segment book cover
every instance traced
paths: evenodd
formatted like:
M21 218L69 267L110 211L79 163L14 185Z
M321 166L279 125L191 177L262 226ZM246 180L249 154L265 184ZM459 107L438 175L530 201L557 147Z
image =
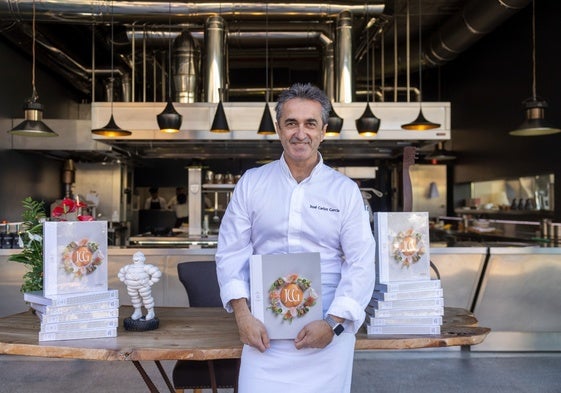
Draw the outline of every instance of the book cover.
M45 333L54 332L66 332L70 331L93 330L97 329L118 328L118 318L106 318L108 319L103 319L85 320L68 322L50 323L45 323L43 320L40 327L40 331Z
M375 291L386 292L411 291L421 290L438 289L442 288L440 280L436 279L429 279L431 280L409 281L401 281L389 283L375 283Z
M51 332L39 332L39 341L49 341L68 340L83 339L100 338L104 338L117 337L117 328L109 328L105 329L99 329L85 330L73 331Z
M390 292L386 292L374 291L372 296L374 299L387 301L402 300L409 300L430 298L439 297L443 296L443 289L433 289L431 290L418 290L408 291Z
M80 312L74 313L74 312L62 314L44 314L36 310L35 310L42 323L56 323L77 321L86 320L91 320L111 318L115 318L119 317L119 311L118 307L113 309L97 310L86 312Z
M270 339L293 339L306 324L314 320L323 319L321 296L321 284L320 253L292 253L288 254L255 255L250 258L251 311L254 316L265 324Z
M43 231L44 237L44 251L43 255L44 269L44 295L48 297L54 295L83 292L95 292L104 291L108 289L107 234L107 221L99 221L82 222L76 221L61 221L55 222L49 221L44 223Z
M66 306L57 306L45 305L34 303L30 303L30 307L44 314L51 315L58 315L70 313L88 312L101 310L114 309L118 309L119 305L119 299L112 299L98 302L85 303Z
M377 243L377 250L376 267L377 271L376 278L378 283L388 283L392 282L430 280L429 228L428 212L378 212L375 217L374 232Z
M426 317L368 317L366 321L368 325L375 326L402 325L416 325L421 326L425 325L432 326L438 326L442 325L442 316L428 316Z
M118 298L119 292L115 289L110 289L105 291L80 293L57 295L52 295L48 297L44 296L42 291L33 291L24 293L24 301L37 304L57 306L71 305L84 303L88 303L105 300Z
M427 307L440 306L444 307L444 299L441 297L437 298L420 299L406 300L384 301L373 299L371 299L369 305L376 309L413 309Z
M400 335L417 334L421 334L438 335L441 331L440 326L411 326L407 325L403 326L378 326L366 325L367 335Z
M373 307L369 306L366 308L366 312L369 316L379 318L398 318L415 317L444 316L444 306L437 306L424 308L410 309L376 309Z

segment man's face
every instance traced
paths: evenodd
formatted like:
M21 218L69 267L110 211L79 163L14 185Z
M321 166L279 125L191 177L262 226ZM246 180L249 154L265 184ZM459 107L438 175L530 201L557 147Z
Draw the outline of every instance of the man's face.
M300 163L316 161L318 148L325 135L327 124L323 125L321 118L321 104L315 101L304 99L296 98L285 102L283 105L283 112L279 122L277 124L277 132L282 145L287 162L295 162Z

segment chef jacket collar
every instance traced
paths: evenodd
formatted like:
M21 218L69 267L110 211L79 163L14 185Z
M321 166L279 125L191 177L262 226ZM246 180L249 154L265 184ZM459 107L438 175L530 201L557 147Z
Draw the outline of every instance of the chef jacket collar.
M283 152L279 161L280 161L281 167L283 174L294 181L296 181L295 180L291 173L285 158L284 152ZM323 158L320 152L319 151L317 152L319 159L319 160L315 167L313 169L309 176L300 183L305 182L306 182L313 177L316 173L320 171L320 169L323 165Z

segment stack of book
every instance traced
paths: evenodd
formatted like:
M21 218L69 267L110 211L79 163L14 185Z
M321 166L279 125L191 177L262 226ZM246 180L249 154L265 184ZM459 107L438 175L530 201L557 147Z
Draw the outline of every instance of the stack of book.
M376 284L371 300L366 310L368 316L366 321L367 334L372 335L395 334L440 334L444 309L443 291L440 280L431 280L430 275L429 234L428 213L424 212L376 213L374 233L377 241Z
M49 341L94 338L116 337L118 324L119 308L118 289L103 291L44 296L42 291L37 291L24 293L24 299L35 311L41 321L39 336L39 341Z

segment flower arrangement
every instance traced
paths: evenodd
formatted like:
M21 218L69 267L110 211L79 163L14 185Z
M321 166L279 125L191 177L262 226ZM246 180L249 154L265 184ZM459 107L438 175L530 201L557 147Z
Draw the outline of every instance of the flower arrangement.
M19 235L18 244L22 250L20 253L11 255L8 260L25 264L30 269L23 275L23 282L21 288L21 292L27 292L41 290L43 289L43 224L46 219L45 207L43 201L35 201L31 197L27 197L22 202L24 210L22 217L23 224ZM58 221L94 221L93 216L79 214L81 208L87 206L83 202L75 201L69 198L64 198L60 204L53 209L52 214L52 219Z
M94 220L93 216L89 215L84 215L78 214L80 209L87 206L85 203L68 198L64 198L61 203L61 204L52 209L52 217L59 221L92 221Z

